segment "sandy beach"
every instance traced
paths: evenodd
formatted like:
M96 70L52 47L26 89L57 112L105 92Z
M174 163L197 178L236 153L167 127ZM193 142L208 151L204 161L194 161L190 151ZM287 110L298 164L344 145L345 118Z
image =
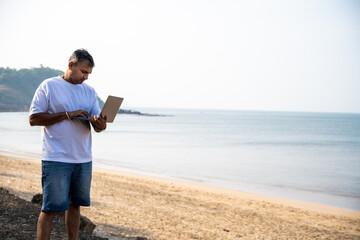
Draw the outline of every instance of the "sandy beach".
M82 214L91 219L97 226L95 234L112 239L119 239L126 237L144 236L150 239L312 239L360 239L360 212L335 208L326 206L283 199L231 190L205 186L165 179L94 168L91 195L93 205L89 208L82 208ZM30 200L34 194L41 193L41 169L40 158L34 158L4 153L0 153L0 187L4 188L26 200Z

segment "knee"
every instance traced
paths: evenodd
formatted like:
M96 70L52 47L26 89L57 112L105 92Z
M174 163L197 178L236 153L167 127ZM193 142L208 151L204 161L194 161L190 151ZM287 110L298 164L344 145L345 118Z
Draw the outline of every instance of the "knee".
M39 216L39 220L42 221L48 222L52 221L55 215L55 212L47 212L41 211L41 212Z
M79 207L81 206L77 205L71 203L70 202L69 207L76 208L81 208Z
M72 204L71 202L69 205L69 210L72 211L79 211L80 210L80 206Z

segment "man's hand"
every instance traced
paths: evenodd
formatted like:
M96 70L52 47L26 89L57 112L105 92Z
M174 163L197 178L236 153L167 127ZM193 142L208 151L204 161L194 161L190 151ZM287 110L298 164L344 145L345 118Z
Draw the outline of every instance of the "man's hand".
M87 117L87 118L89 117L89 113L87 111L83 110L75 110L77 111L67 112L70 118L71 119L75 117Z
M89 120L93 127L96 132L100 132L105 130L106 128L106 123L107 117L105 114L104 118L99 115L92 115L89 119Z

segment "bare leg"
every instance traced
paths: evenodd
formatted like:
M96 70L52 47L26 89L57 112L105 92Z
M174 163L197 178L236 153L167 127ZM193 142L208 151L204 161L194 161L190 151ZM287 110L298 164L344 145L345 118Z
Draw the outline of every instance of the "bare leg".
M39 216L37 227L37 239L40 240L49 240L52 228L53 220L55 213L51 212L44 212L42 211Z
M79 229L80 225L80 206L77 206L70 204L68 209L65 214L65 221L67 230L68 240L77 240L78 238Z

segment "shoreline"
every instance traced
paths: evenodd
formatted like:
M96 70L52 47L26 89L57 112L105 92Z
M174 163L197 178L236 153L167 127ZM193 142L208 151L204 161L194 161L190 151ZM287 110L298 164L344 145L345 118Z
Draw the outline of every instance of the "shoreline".
M307 202L288 199L265 195L261 194L242 191L231 189L212 186L170 179L165 178L146 175L135 173L131 173L114 170L105 169L101 168L94 168L93 171L97 173L101 173L114 175L119 177L124 176L128 178L136 178L141 179L146 181L150 181L162 184L168 184L173 185L177 187L184 188L188 188L194 190L201 191L205 191L211 193L240 198L243 198L249 200L262 201L276 204L280 204L285 206L292 207L307 211L312 211L324 214L328 214L353 218L360 219L360 211L353 210L340 208L314 203Z
M353 218L360 218L360 211L349 209L341 208L320 204L283 198L265 195L264 194L254 193L231 189L188 182L183 181L179 180L147 175L145 174L127 172L96 167L92 168L94 173L102 173L109 174L117 176L124 176L130 178L137 178L148 181L152 181L163 184L168 184L173 185L180 187L190 188L194 190L206 191L208 192L227 195L234 197L244 198L250 200L263 201L306 210L313 211L326 214L333 214L337 216L343 216ZM0 157L8 157L13 158L19 160L24 160L34 162L40 164L41 160L39 158L33 157L36 154L31 154L25 155L3 152L0 151Z
M114 239L123 236L141 235L157 239L190 239L196 237L200 239L235 239L241 236L250 239L259 236L287 237L302 236L309 239L313 237L315 233L324 230L323 235L325 239L327 233L336 234L349 234L354 237L360 238L360 212L316 204L285 199L192 183L112 170L94 168L91 193L93 205L89 208L82 208L82 214L88 217L98 225L97 230L99 235L107 234ZM41 192L41 163L40 158L0 152L0 162L3 166L0 172L0 186L9 190L25 200L31 200L32 195ZM309 228L315 228L309 232Z

